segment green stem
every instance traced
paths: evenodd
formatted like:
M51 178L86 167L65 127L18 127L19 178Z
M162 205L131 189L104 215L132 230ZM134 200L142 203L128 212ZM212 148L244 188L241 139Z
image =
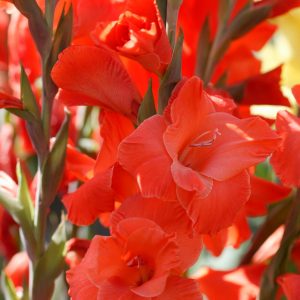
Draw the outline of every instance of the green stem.
M241 261L241 265L245 265L250 264L254 255L257 251L267 239L280 225L284 224L290 211L292 203L291 199L278 203L274 208L273 207L270 211L264 224L261 226L252 239L250 248L246 253Z
M46 0L45 3L45 17L49 28L53 28L53 22L55 7L57 3L57 0Z
M216 65L222 56L227 50L230 43L226 37L225 33L227 29L229 19L233 8L236 1L225 1L220 1L219 8L219 23L216 35L213 40L205 67L205 70L203 76L203 80L206 85L210 82L212 76ZM198 46L201 47L201 45Z
M276 293L278 287L276 281L277 277L282 274L286 271L286 265L289 255L291 249L294 241L299 233L300 217L300 189L298 189L292 204L289 216L286 221L284 234L281 242L280 247L276 254L271 261L264 274L261 285L260 297L258 299L263 300L275 299Z
M178 15L182 0L168 0L167 3L167 9L166 26L167 34L172 48L176 47L175 46L176 38L176 32Z

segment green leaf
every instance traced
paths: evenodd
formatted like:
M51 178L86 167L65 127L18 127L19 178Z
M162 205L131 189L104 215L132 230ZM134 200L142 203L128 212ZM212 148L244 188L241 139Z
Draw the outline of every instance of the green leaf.
M21 99L24 107L24 111L18 110L10 110L17 115L18 115L26 120L26 125L28 133L31 139L33 145L35 149L39 156L43 156L47 151L47 143L45 142L45 138L42 126L40 111L34 94L31 88L30 82L24 69L21 65Z
M266 240L280 225L284 224L290 210L292 203L291 199L287 199L287 200L276 203L271 206L265 221L256 233L252 239L251 245L249 249L242 260L243 265L251 263L252 257L261 246Z
M17 197L19 202L20 202L28 220L29 220L33 221L34 215L34 209L33 202L31 197L27 180L21 168L20 163L18 163L17 166L18 187L18 192Z
M49 245L43 256L39 259L35 267L34 278L34 288L33 294L35 297L35 299L50 299L54 289L54 284L55 280L63 270L65 265L66 243L66 238L65 221L63 217L62 220L52 237Z
M27 131L29 135L33 145L36 151L40 157L44 157L45 153L47 153L48 149L48 142L46 142L41 120L37 120L33 115L30 116L33 116L33 119L27 119L26 126Z
M227 32L226 33L226 38L229 40L234 40L239 38L247 33L256 26L263 21L268 17L272 7L271 5L263 5L265 6L250 7L247 9L243 9L230 24Z
M28 110L38 121L40 118L40 111L35 97L33 92L31 88L30 82L24 69L22 65L21 67L21 99L23 103L24 109Z
M138 113L138 124L142 123L144 120L156 114L156 111L154 103L154 98L152 88L152 79L149 80L148 89L140 106Z
M29 195L22 195L22 199L13 197L12 195L3 188L0 187L0 203L9 213L15 221L15 222L19 224L22 232L24 236L24 242L26 246L27 251L30 257L34 257L35 254L36 242L34 235L34 226L32 216L33 212L31 211L34 209L29 207L33 205L26 202L29 201L25 199ZM22 184L21 182L22 187L19 187L19 194L24 191L25 191L26 187L24 182L22 178Z
M205 72L206 66L210 52L212 44L210 40L210 29L208 16L205 20L204 24L200 33L198 42L197 51L196 63L196 67L195 74L202 78Z
M47 24L46 20L43 15L42 11L35 0L12 0L18 10L28 19L28 23L31 34L34 39L39 52L43 58L48 52L50 47L51 39L51 34Z
M5 299L8 300L19 300L18 295L17 297L16 289L13 283L10 278L6 275L4 271L2 271L1 276L1 287L4 294Z
M58 58L59 53L64 50L64 49L70 45L72 38L73 13L73 9L72 5L71 5L67 13L65 15L65 10L63 9L54 37L51 52L49 61L52 66L54 65Z
M16 198L14 198L11 194L1 187L0 188L0 203L9 213L18 224L20 223L19 216L20 212L22 211L22 207L21 203L18 202Z
M161 115L167 105L172 92L177 83L181 80L182 58L182 53L183 39L184 39L182 30L180 29L176 44L173 53L172 60L165 73L162 79L160 84L159 91L158 110Z
M157 5L159 9L160 14L165 25L166 25L167 11L167 0L156 0Z
M65 163L66 149L68 138L68 130L70 119L69 113L66 113L65 119L57 135L53 146L49 154L46 159L45 163L43 167L42 178L42 189L44 194L45 200L44 206L50 206L55 197L58 188L62 177Z
M283 236L281 240L279 249L276 253L272 258L266 269L262 278L259 299L264 300L275 299L276 294L278 287L277 281L278 276L283 274L287 272L287 268L288 260L292 247L294 243L297 238L300 231L300 189L298 189L294 198L288 215L285 221L285 227Z
M63 10L58 23L57 28L55 32L53 41L52 46L49 57L48 56L46 67L46 71L48 78L46 82L47 86L47 91L51 94L48 98L52 99L55 95L57 91L57 87L52 80L50 75L52 69L58 58L59 53L63 51L67 47L70 45L72 38L73 11L73 10L71 5L66 15L64 9Z
M34 116L28 111L27 110L23 110L12 108L7 108L6 110L15 115L27 121L31 122L35 122L36 120Z
M21 232L24 236L24 240L23 241L26 247L29 257L31 258L35 257L36 253L36 240L34 234L34 208L27 181L19 163L17 165L18 187L17 201L20 203L21 209L18 213L18 218L20 226Z

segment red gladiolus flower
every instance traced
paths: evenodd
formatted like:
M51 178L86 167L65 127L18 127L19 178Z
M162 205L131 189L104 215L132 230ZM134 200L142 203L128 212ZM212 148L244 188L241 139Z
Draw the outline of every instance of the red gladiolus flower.
M95 299L100 298L104 300L113 299L143 299L147 298L158 299L171 299L170 296L179 293L173 299L202 299L195 283L195 282L178 277L180 261L178 257L178 248L176 243L174 234L166 234L160 227L150 220L139 218L128 218L120 222L114 235L110 237L105 237L97 236L93 239L90 247L80 265L69 271L67 275L67 279L70 285L69 292L73 300L84 299ZM180 287L183 282L188 286L190 290L184 289L180 292ZM192 298L181 297L183 293ZM168 294L168 298L163 296Z
M90 34L91 32L99 22L110 22L117 19L120 14L124 9L125 4L126 0L88 0L71 0L73 5L74 13L73 32L75 43L85 43L90 42Z
M118 20L107 24L100 23L93 34L95 43L103 42L123 55L136 60L144 66L149 71L161 73L170 62L172 54L171 48L166 33L163 22L160 16L156 1L152 0L128 0L126 3L125 12L120 15Z
M292 186L300 186L300 157L295 153L298 153L298 148L300 144L300 119L290 113L286 111L282 111L278 113L276 121L276 127L278 134L282 137L282 141L279 147L273 154L271 158L271 162L277 175L281 179L284 184Z
M250 196L250 189L249 176L246 169L264 160L277 146L279 139L277 135L269 129L267 123L258 118L251 118L241 120L227 113L216 112L210 97L203 90L201 81L194 76L184 84L177 95L173 100L168 114L163 117L158 115L152 117L143 122L137 129L120 144L119 151L119 158L121 165L135 176L142 194L147 197L155 197L173 200L178 199L194 223L196 230L203 233L213 233L231 225L236 214L243 206Z
M181 268L184 272L196 262L202 248L202 236L193 232L192 228L192 224L185 211L178 202L164 201L160 199L150 198L144 198L139 195L127 198L118 209L112 214L111 225L111 232L113 233L117 230L119 222L127 218L138 217L148 219L155 222L158 225L167 233L176 233L176 240L179 250L179 255L181 262Z

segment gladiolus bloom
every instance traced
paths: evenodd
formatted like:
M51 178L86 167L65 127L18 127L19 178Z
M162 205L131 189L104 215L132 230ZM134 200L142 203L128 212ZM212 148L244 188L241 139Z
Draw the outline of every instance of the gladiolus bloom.
M108 24L100 23L93 34L95 43L103 42L123 55L138 61L140 63L148 70L154 72L162 72L165 67L170 63L172 54L171 49L166 32L155 0L127 0L124 13L120 14L119 19Z
M204 92L200 79L193 77L184 83L177 96L172 101L169 113L164 116L155 115L145 121L129 136L119 146L119 158L121 165L136 177L142 194L146 197L156 197L174 201L178 197L179 202L186 210L193 222L197 231L203 233L213 233L231 225L237 213L243 206L250 196L250 187L249 176L246 169L264 160L277 146L279 138L261 118L238 119L230 114L216 111L208 94Z
M150 298L159 300L168 299L201 299L200 293L195 282L191 280L183 279L179 277L179 269L180 261L178 255L178 248L176 243L174 234L166 234L160 227L150 220L139 218L127 218L119 223L116 231L114 235L110 237L106 237L96 236L92 241L91 245L82 261L79 265L68 272L67 279L70 285L70 290L69 292L73 300L88 299L101 299L105 300L112 299L144 299ZM187 283L189 289L180 289L181 283ZM182 298L182 294L188 295ZM177 292L178 296L173 297Z

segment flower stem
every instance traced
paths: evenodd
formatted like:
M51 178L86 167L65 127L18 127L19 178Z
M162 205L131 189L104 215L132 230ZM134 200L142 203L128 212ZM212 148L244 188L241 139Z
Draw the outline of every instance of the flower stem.
M278 286L277 287L276 281L277 277L282 274L286 271L286 265L289 255L291 249L300 229L300 189L298 189L294 198L293 201L288 218L287 218L285 226L285 230L281 242L280 247L276 254L271 261L264 274L261 285L260 297L258 297L262 300L275 299L276 294Z
M167 34L172 48L176 47L175 46L176 38L176 32L178 15L180 6L181 6L182 0L168 0L167 3L167 7L166 26Z

